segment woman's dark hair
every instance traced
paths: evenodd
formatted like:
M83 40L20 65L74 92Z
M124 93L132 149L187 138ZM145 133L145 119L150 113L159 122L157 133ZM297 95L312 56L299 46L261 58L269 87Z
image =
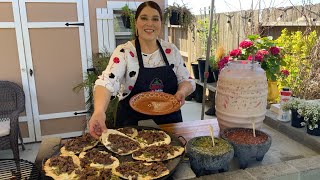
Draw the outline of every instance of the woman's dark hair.
M145 1L147 2L143 2L142 5L141 3L137 9L135 16L135 19L136 21L141 12L145 7L150 7L158 11L160 16L161 22L162 20L162 11L160 7L156 2L152 1Z

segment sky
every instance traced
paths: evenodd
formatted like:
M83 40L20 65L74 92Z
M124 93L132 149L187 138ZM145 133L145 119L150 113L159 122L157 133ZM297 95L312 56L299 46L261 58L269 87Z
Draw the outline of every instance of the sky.
M299 5L306 4L311 2L313 4L320 3L320 0L215 0L215 4L216 10L217 13L226 12L245 10L251 9L251 5L253 1L253 5L254 9L258 9L259 7L259 2L262 9L264 8L273 7L285 7L295 5ZM174 3L177 3L181 5L184 4L191 10L193 14L200 14L200 9L204 10L204 7L208 8L211 4L211 0L168 0L168 4L171 5Z

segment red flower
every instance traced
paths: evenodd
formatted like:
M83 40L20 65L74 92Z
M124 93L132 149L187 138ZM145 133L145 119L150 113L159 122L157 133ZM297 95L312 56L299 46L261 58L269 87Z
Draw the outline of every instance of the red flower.
M227 64L229 61L229 56L226 56L221 59L220 60L218 63L219 71L220 71L224 68L225 64Z
M271 54L276 55L280 53L280 48L273 46L274 47L270 47L269 52L270 50Z
M237 57L241 55L241 50L239 49L235 49L231 51L229 55L233 57Z
M239 46L242 48L248 48L252 46L253 46L253 42L250 40L246 40L241 42L240 42Z
M130 86L127 88L131 91L133 88L133 86Z
M290 76L288 75L290 74L288 70L283 69L282 71L281 69L281 73L286 77Z
M168 48L164 51L168 54L172 53L171 52L171 49Z
M132 57L134 57L134 53L131 51L129 52Z
M115 57L113 60L114 63L118 64L120 61L118 57Z
M263 49L259 50L258 50L257 54L268 55L269 53L267 50Z
M262 62L264 57L262 54L258 54L258 52L255 56L255 61L257 61ZM248 58L249 61L253 60L252 59L252 55L249 55Z

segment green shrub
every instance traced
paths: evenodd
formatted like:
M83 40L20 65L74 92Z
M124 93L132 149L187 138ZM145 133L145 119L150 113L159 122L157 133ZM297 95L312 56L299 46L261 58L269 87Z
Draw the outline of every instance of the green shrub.
M289 87L292 91L294 95L300 98L305 98L303 94L306 84L302 83L308 78L305 71L309 71L310 67L312 66L312 62L308 59L312 49L315 44L317 39L317 35L315 31L311 32L307 34L304 34L300 31L289 33L287 29L283 29L280 37L275 40L283 49L284 53L284 60L287 65L281 68L285 69L289 71L289 76L285 78L278 79L279 90L283 87Z
M197 22L197 34L199 38L201 43L202 43L201 46L202 53L205 53L207 49L207 45L209 33L209 18L204 18L202 19L198 19ZM213 44L216 40L217 29L215 25L213 25L212 28L211 44L210 53L212 55L216 48L214 44Z

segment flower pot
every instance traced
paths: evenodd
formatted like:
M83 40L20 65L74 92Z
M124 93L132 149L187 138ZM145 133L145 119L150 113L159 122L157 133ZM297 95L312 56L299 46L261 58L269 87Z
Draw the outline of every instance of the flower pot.
M264 156L269 149L271 145L272 140L270 136L262 131L256 130L256 137L253 137L253 131L252 129L244 128L227 128L229 129L224 129L221 133L221 137L229 142L233 146L235 153L235 157L237 157L239 161L240 168L243 169L247 168L250 158L254 158L258 161L262 161L264 157Z
M206 60L204 59L199 58L198 61L200 80L202 82L204 82L204 78L205 66ZM209 74L207 79L207 83L211 83L215 82L213 75L212 69L209 65L208 72Z
M213 70L214 78L215 80L213 81L217 82L219 77L219 70Z
M291 123L292 126L297 128L301 128L305 127L305 122L303 117L299 114L298 114L297 110L291 110L292 114Z
M320 136L320 121L318 121L317 125L318 123L318 127L311 130L312 129L309 129L308 125L307 128L307 133L314 136Z
M191 167L194 172L198 176L220 172L228 171L228 166L229 162L233 159L234 153L233 147L226 141L220 138L215 138L215 147L212 147L212 141L210 136L199 136L201 137L196 137L189 140L186 146L186 150L189 157Z
M276 101L279 96L279 92L278 88L277 83L276 81L272 81L268 80L268 99L267 99L269 103L276 103Z
M192 66L193 74L195 79L199 79L199 68L197 63L192 63L191 66Z
M196 90L193 92L195 93L194 98L196 102L201 103L202 103L203 97L203 86L202 86L198 84L196 84Z
M171 25L180 25L180 16L179 12L172 10L171 13L170 19L169 20Z
M257 130L259 129L263 123L267 109L266 110L267 102L267 81L266 77L265 72L258 63L254 63L254 67L252 70L252 64L248 61L241 61L237 61L229 62L228 65L221 70L219 75L219 79L217 83L215 103L216 113L220 128L222 129L228 127L239 127L250 128L252 125L252 121L255 121Z
M123 23L123 24L125 28L129 28L129 30L131 26L130 23L130 17L128 16L121 16Z

